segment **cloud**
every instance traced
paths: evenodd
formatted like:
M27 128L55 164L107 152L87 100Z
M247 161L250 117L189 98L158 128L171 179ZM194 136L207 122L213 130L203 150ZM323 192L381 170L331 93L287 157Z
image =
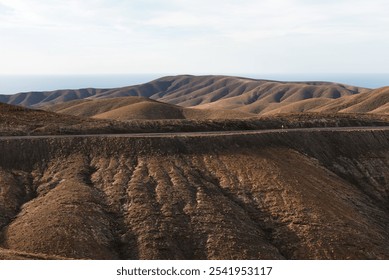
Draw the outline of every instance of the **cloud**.
M68 71L72 66L66 66L66 61L72 60L83 71L135 72L138 68L145 72L153 71L163 72L163 66L179 69L201 69L200 61L205 66L213 69L240 68L240 72L269 69L268 63L274 71L289 62L290 71L311 65L312 58L320 53L323 58L315 63L330 68L325 56L331 54L331 60L339 59L341 53L343 63L351 62L354 54L360 54L362 50L374 49L376 56L387 56L383 50L389 47L389 2L382 0L336 0L213 0L66 0L0 0L0 48L6 62L16 69L35 69L27 65L29 61L39 65L42 71ZM0 72L7 72L11 67L0 66ZM380 42L376 47L368 46L368 42ZM23 53L23 59L17 59L19 53ZM271 64L269 56L276 56ZM383 65L376 65L377 68L384 69ZM207 61L213 62L207 66Z
M202 0L192 1L186 0L154 1L86 0L82 1L72 0L65 1L55 0L50 1L34 0L0 0L0 4L8 8L8 16L0 25L31 28L48 28L99 29L104 28L125 31L137 31L154 36L153 32L159 32L164 29L181 31L186 28L195 33L196 28L200 30L208 29L213 35L217 34L232 39L247 41L261 39L274 36L282 36L288 33L317 33L343 30L347 32L356 27L364 29L374 26L381 30L380 24L387 23L388 19L386 13L388 6L385 1L378 0L364 1L341 1L271 0L255 1L251 0L235 1L206 1Z
M13 10L9 7L3 4L2 5L0 1L0 16L4 16L9 15L12 11Z

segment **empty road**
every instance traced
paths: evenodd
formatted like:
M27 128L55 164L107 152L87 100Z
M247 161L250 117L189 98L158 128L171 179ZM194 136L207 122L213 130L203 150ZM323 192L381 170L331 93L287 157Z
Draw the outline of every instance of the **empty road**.
M329 131L338 132L369 131L389 131L389 126L378 126L376 127L333 127L311 128L303 128L281 129L248 130L226 131L180 132L154 133L137 133L115 134L96 134L74 135L58 135L14 136L0 136L0 140L27 139L57 138L77 138L100 137L140 138L151 137L155 138L174 137L190 137L213 136L222 136L245 135L265 134L272 133L279 133L302 132L331 132Z

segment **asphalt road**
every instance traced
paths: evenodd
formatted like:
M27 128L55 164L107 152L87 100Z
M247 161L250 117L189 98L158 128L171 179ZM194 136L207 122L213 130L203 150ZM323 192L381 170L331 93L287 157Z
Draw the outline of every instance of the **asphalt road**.
M109 137L132 138L140 138L151 137L155 138L172 137L190 137L213 136L247 135L277 133L302 132L317 132L321 131L326 132L330 131L337 132L367 131L389 131L389 126L379 126L377 127L335 127L313 128L304 128L282 129L251 130L225 131L192 132L179 132L157 133L139 133L117 134L97 134L75 135L50 135L28 136L0 136L0 140L25 139L59 138L77 138L100 137Z

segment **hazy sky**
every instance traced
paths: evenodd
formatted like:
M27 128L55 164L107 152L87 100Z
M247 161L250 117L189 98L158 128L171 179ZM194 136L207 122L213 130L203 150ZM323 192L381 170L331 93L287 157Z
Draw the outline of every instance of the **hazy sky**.
M0 74L49 74L144 73L286 73L389 73L389 1L383 0L202 0L0 0Z

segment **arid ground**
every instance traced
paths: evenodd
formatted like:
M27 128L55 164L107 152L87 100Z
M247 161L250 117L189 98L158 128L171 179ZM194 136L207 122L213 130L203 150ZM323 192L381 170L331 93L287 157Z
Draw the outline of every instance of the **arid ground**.
M116 89L88 89L22 93L0 97L0 147L0 259L389 259L389 88L370 89L325 82L292 83L219 76L178 76L162 78L145 84Z

